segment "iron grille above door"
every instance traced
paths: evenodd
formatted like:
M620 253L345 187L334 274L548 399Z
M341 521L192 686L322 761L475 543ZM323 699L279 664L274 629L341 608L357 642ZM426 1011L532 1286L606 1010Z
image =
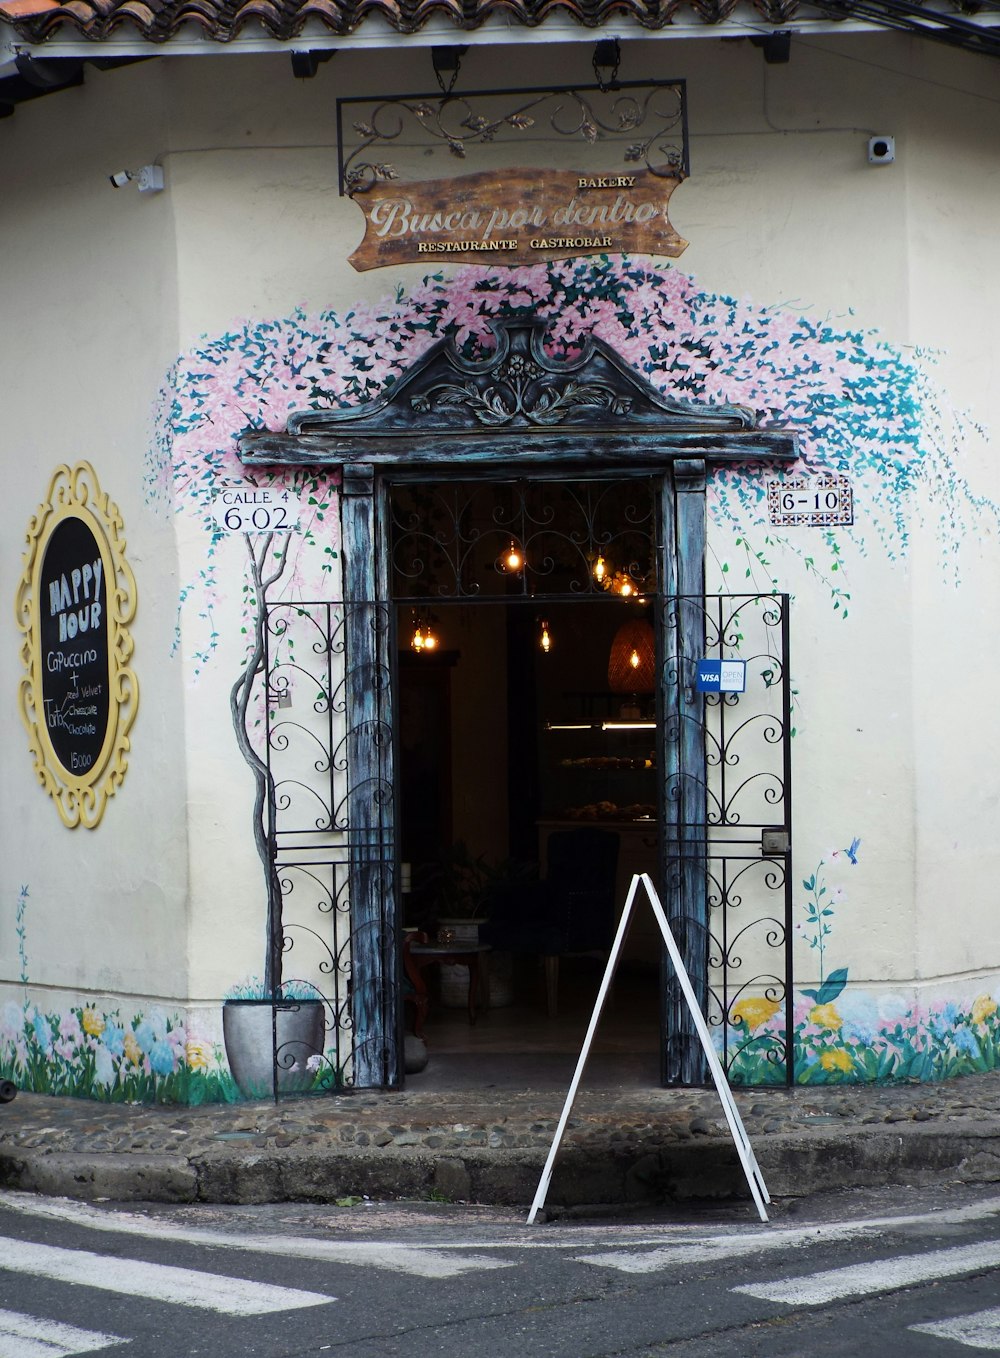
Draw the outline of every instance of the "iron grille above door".
M632 477L559 479L548 478L406 481L393 483L390 493L390 561L393 596L397 601L526 596L533 598L632 595L656 590L657 560L656 478L640 474Z

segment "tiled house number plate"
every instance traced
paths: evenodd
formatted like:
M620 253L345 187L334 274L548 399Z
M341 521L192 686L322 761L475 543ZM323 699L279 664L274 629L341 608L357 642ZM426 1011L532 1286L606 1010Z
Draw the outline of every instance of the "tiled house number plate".
M767 498L769 523L774 526L832 526L853 524L853 497L851 484L846 476L829 473L810 478L801 477L767 481Z

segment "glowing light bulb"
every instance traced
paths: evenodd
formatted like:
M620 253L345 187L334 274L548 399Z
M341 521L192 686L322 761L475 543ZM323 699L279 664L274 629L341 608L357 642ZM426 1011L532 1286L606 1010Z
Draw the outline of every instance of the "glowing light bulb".
M431 629L429 623L424 634L423 646L425 650L432 650L436 648L438 644L438 640L436 635Z
M522 568L523 562L523 558L519 550L512 540L509 550L504 559L506 567L510 572L517 572Z
M593 574L595 582L600 585L604 584L607 572L607 565L603 555L598 554L593 570Z
M541 624L540 647L545 654L549 653L551 649L552 643L547 621L543 620Z
M628 662L632 669L638 669L641 663L641 660L637 649L633 648L630 654Z
M425 638L421 626L418 624L415 629L411 642L411 648L417 651L423 651L425 644Z

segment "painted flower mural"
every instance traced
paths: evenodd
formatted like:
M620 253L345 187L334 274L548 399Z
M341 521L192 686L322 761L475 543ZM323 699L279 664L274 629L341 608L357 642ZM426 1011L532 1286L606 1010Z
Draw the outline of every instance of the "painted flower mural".
M196 676L212 661L220 641L213 617L222 592L215 559L222 533L212 513L212 492L226 478L292 486L305 508L302 533L290 540L281 597L313 598L334 592L338 549L335 477L322 473L245 471L236 457L236 437L246 429L282 430L293 410L344 407L375 398L443 335L468 351L490 346L492 317L524 309L549 322L548 342L556 355L571 355L589 334L605 340L656 387L688 400L748 405L764 427L781 425L799 433L802 462L786 474L845 473L864 495L865 513L854 526L814 531L807 542L768 526L764 472L755 467L716 469L709 490L717 579L738 590L794 590L806 577L822 584L838 617L848 616L851 600L843 565L846 547L896 560L905 557L918 510L933 515L944 565L957 578L957 547L979 518L1000 525L1000 508L974 491L962 471L965 444L983 434L945 400L934 381L934 355L893 345L850 322L711 293L677 268L619 256L506 269L475 265L432 275L376 304L243 322L196 345L176 361L160 395L145 477L149 503L193 517L205 531L205 558L179 592L176 646L182 636ZM827 970L827 947L835 911L846 898L830 874L857 866L860 840L847 847L828 854L806 881L801 934L815 961L819 982L799 995L793 1020L797 1076L802 1082L926 1078L990 1068L1000 1063L998 998L985 993L926 1008L851 986L847 966ZM168 1033L148 1032L145 1021L77 1012L78 1028L25 1009L19 1041L76 1051L93 1041L93 1071L103 1087L141 1076L155 1083L176 1079L181 1058L189 1080L207 1081L215 1060L200 1043L171 1044ZM785 1013L771 998L747 995L729 1013L734 1083L757 1084L783 1080L785 1071L762 1054L784 1038ZM244 616L252 615L252 591L244 585Z
M720 544L719 568L758 589L794 588L796 571L823 580L835 610L845 615L850 599L842 567L844 541L898 559L906 554L919 494L938 508L945 560L954 563L956 547L978 514L1000 522L997 505L973 493L958 467L960 445L977 432L935 389L932 355L902 349L848 323L703 291L682 270L641 259L601 257L508 269L475 265L429 276L408 292L346 310L249 321L202 342L180 357L166 379L156 411L156 434L147 459L146 485L149 502L198 516L209 539L203 568L180 589L178 618L186 617L196 670L207 664L219 640L213 621L219 590L214 553L221 533L212 516L211 493L223 478L248 475L236 459L235 438L247 428L282 430L292 410L349 406L374 398L438 339L449 334L461 348L489 347L492 317L528 308L549 322L549 343L556 354L572 354L587 334L603 338L654 385L688 400L741 403L756 411L764 425L786 425L800 433L803 462L787 474L836 470L867 489L864 525L815 532L809 548L768 528L764 477L757 468L716 470L708 502L717 526L730 530L730 547ZM255 471L259 484L292 484L307 511L282 588L309 598L332 572L337 551L334 479L326 475ZM782 553L781 580L773 562Z
M120 1102L185 1102L230 1101L240 1097L225 1067L220 1048L201 1048L199 1061L190 1060L183 1019L158 1009L124 1021L118 1009L107 1011L86 1004L56 1013L44 1011L35 1005L8 1002L0 1013L0 1077L12 1080L19 1088L36 1092Z
M826 951L839 906L848 903L848 893L834 875L859 866L861 839L854 838L847 849L828 851L801 885L804 895L796 932L817 958L818 984L800 990L795 998L793 1042L796 1082L806 1084L846 1081L877 1082L905 1079L934 1080L1000 1068L1000 994L980 993L957 1001L938 1001L925 1006L892 994L876 995L850 984L848 966L826 971ZM786 1031L785 1009L769 999L742 996L730 1012L727 1040L731 1083L741 1085L784 1083L785 1065L773 1057L784 1046Z

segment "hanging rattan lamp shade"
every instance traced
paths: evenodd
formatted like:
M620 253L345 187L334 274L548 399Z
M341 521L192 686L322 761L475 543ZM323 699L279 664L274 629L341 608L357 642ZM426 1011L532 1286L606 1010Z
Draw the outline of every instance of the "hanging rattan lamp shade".
M645 619L633 619L621 625L614 637L609 655L608 678L610 692L622 694L645 694L654 692L655 668L655 636L653 626Z

